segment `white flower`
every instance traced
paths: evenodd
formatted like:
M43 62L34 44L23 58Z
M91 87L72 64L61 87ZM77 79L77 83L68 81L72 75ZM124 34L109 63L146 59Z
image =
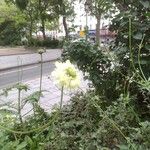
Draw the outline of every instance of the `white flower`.
M52 73L53 74L51 74L55 81L57 85L62 86L66 88L73 88L71 89L79 87L80 83L80 78L79 74L77 70L73 64L72 65L68 59L67 61L63 63L61 62L56 62L55 64L56 68L55 69Z

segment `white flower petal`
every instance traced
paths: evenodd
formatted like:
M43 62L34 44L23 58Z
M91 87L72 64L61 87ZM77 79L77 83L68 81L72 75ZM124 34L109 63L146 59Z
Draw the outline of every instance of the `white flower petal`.
M77 70L73 64L72 65L68 59L67 61L63 63L61 62L56 62L55 64L56 68L54 70L51 74L51 75L54 79L56 84L60 85L58 86L63 86L67 88L75 88L79 87L80 83L80 77L77 71Z

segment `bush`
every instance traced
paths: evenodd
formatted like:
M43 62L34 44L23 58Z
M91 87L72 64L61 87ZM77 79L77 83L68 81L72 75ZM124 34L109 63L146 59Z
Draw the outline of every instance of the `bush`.
M21 37L24 36L25 32L24 34L23 29L24 25L22 24L16 24L16 22L11 20L6 20L0 24L0 45L4 45L2 46L9 45L21 45Z
M67 43L64 47L64 51L62 55L64 60L69 59L74 62L76 63L80 70L81 70L85 73L89 73L88 74L85 78L87 78L92 81L93 84L96 89L96 92L100 94L100 95L104 97L104 101L108 102L106 103L108 104L119 96L121 87L119 91L119 86L122 86L121 84L119 85L119 83L121 83L123 79L121 74L118 72L119 67L113 65L113 60L104 52L97 46L85 41L86 40L82 40L75 42L71 43Z
M120 64L121 68L120 70L122 74L128 78L128 81L126 81L129 86L128 91L129 89L131 96L132 94L135 98L135 103L139 112L143 117L144 118L150 115L150 96L149 89L145 87L144 89L141 89L141 82L148 86L150 83L149 79L150 75L150 45L149 41L150 23L150 16L148 12L149 12L150 8L150 2L146 0L138 0L140 1L132 0L134 1L127 0L126 2L120 1L115 0L116 5L120 11L114 18L112 21L112 24L110 28L113 31L117 31L117 34L116 39L114 45L110 47L114 52L118 59L118 63Z
M130 97L126 97L125 95L121 95L119 99L110 106L103 110L102 105L103 107L103 101L99 96L95 95L95 92L89 91L86 94L80 93L73 97L72 97L70 105L64 108L60 119L55 123L53 131L54 137L46 145L49 149L53 149L60 150L58 149L69 150L67 149L75 150L86 149L84 150L111 149L123 149L130 150L134 149L139 150L146 149L148 150L150 148L149 139L149 135L150 131L149 127L150 123L148 121L140 122L139 118L133 108L130 104Z
M118 51L106 53L97 46L83 40L71 43L67 43L64 47L63 58L64 60L69 59L77 64L78 68L85 73L85 77L92 81L93 89L88 91L85 93L78 93L73 96L69 104L64 106L62 110L56 109L50 114L48 114L40 107L38 102L41 92L35 92L22 102L29 102L34 108L34 115L29 117L24 121L17 117L14 118L11 116L1 112L0 119L0 149L8 149L16 150L14 149L49 150L111 150L150 150L150 87L149 68L146 69L149 55L147 48L148 44L147 15L147 10L150 5L148 1L139 0L138 2L129 0L121 2L116 1L114 2L119 3L119 8L129 8L136 14L136 18L126 15L120 15L121 19L116 19L113 25L117 22L120 31L117 36L114 47L111 48ZM134 23L140 21L137 25L138 28L141 23L143 24L143 28L135 29L132 36L130 29L127 28L127 23L131 27L131 19L133 19ZM33 43L40 46L49 45L49 41L38 41L33 38ZM28 90L27 86L21 84L16 86L19 92ZM141 34L145 34L145 39L141 42L140 36ZM18 114L21 114L20 109L22 108L18 105ZM3 94L7 94L10 89L6 89ZM134 42L133 48L128 40ZM139 54L142 58L142 61L139 61ZM143 11L146 16L141 15ZM17 99L19 103L21 97ZM139 8L143 5L141 11ZM125 4L129 2L129 6ZM140 35L136 32L140 31ZM129 30L129 35L127 34Z
M62 46L62 41L60 41L56 39L46 38L45 40L37 39L31 39L29 43L29 46L41 47L54 48L61 48Z

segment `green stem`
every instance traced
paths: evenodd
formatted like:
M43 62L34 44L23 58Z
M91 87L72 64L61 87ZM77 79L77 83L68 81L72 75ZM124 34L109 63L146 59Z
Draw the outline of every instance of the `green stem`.
M129 19L129 44L130 56L130 60L131 64L130 64L130 68L131 70L131 65L132 65L133 68L136 72L136 69L134 65L133 57L132 48L132 36L131 38L132 34L132 22L130 16Z
M130 104L128 104L130 108L130 109L133 113L136 118L136 119L138 122L139 123L140 123L140 119L136 113L133 108Z
M40 54L41 59L40 68L40 94L42 90L42 81L43 69L43 56L44 55Z
M62 110L63 100L63 95L64 87L63 85L61 89L61 93L60 106L60 110Z
M114 119L110 119L108 115L104 112L98 104L93 101L93 105L98 109L101 110L99 111L103 113L103 117L107 118L112 125L114 127L115 127L124 138L133 148L135 150L136 150L136 149L133 144L132 144L121 130L119 127L119 125L114 121L112 120Z
M144 38L146 36L143 36L142 40L139 46L138 55L138 63L140 71L144 79L147 80L145 76L141 67L140 61L140 57L142 46L142 42L143 44Z
M135 68L133 56L132 49L132 22L130 16L129 19L129 42L130 56L130 73L131 71L131 66L135 71L137 73L137 69ZM141 74L137 74L141 79L143 78L139 75Z
M18 93L18 113L20 122L23 126L23 123L21 113L21 90L19 88Z
M42 126L41 127L26 131L16 131L9 128L5 127L1 125L0 126L0 127L2 130L17 134L29 134L34 132L38 133L47 129L50 125L51 124L54 122L59 115L59 112L57 112L53 118L47 123Z

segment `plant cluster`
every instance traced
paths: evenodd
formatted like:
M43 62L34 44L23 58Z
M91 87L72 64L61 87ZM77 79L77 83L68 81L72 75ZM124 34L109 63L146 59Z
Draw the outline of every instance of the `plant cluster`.
M134 112L134 108L130 105L131 101L129 97L122 95L111 105L107 107L103 107L103 100L92 91L88 91L86 94L80 93L76 94L71 100L71 104L65 107L64 108L59 121L55 123L54 129L55 137L48 142L48 147L51 149L64 149L78 150L83 149L87 150L98 149L96 150L107 149L135 150L150 149L149 139L150 129L150 125L149 121L145 121L139 120L138 116Z
M7 45L22 45L22 41L21 41L23 36L25 35L25 31L24 33L23 29L25 26L26 25L22 23L18 24L14 21L10 20L6 20L0 24L0 45L4 46Z
M80 92L75 94L71 99L70 103L63 106L61 101L60 109L56 108L49 114L44 111L40 106L38 102L42 94L42 62L41 65L40 90L34 93L25 99L21 99L22 90L23 91L29 90L27 86L22 84L18 84L14 87L18 90L18 103L16 111L1 110L0 119L0 149L5 150L67 150L150 150L150 82L148 62L149 55L149 51L147 48L149 45L148 33L149 29L145 23L149 21L148 13L149 3L150 2L141 0L137 3L133 3L136 1L114 1L120 10L129 7L135 13L136 17L130 12L129 15L122 15L122 10L115 18L112 25L112 29L114 28L117 20L118 33L114 45L111 45L111 49L101 48L84 40L72 42L68 42L64 45L63 60L68 60L77 64L78 68L82 71L85 76L85 78L92 82L91 88L86 92ZM56 67L57 67L53 74L57 79L62 87L68 84L67 80L76 79L77 75L75 69L69 61L62 63L57 63ZM21 109L27 101L33 106L34 114L24 120L21 114ZM5 89L1 95L7 95L11 89ZM146 14L144 18L139 21L138 17ZM39 50L39 54L41 55L41 63L42 61L42 54L44 51ZM136 21L138 23L134 30L133 26ZM123 18L116 20L116 19L121 16ZM144 25L140 28L140 23ZM63 71L62 77L60 71ZM129 2L129 6L125 4ZM63 94L61 93L61 99Z
M130 90L131 94L135 96L135 103L143 117L150 115L149 108L150 101L148 84L149 86L150 68L150 42L149 38L150 26L150 13L149 15L150 7L150 2L147 0L140 0L137 2L136 0L130 1L129 0L125 1L120 1L114 0L117 7L120 12L120 13L116 15L111 24L110 29L117 32L116 40L115 41L113 46L112 44L111 50L113 50L118 59L119 63L121 66L122 72L124 76L128 76L133 79L130 85L129 92ZM145 83L143 84L140 83ZM144 86L145 88L142 87Z
M74 15L74 10L73 5L74 1L66 0L37 0L5 0L1 0L0 5L0 11L2 12L0 15L0 24L2 32L1 31L2 36L0 36L0 44L3 45L27 45L27 43L32 44L30 45L37 44L37 46L43 46L43 45L54 48L58 45L58 41L53 39L51 43L48 38L47 31L55 31L59 29L59 21L60 15L62 18L62 23L64 27L66 35L66 39L67 37L68 39L70 30L68 26L68 22L74 19L72 19L75 14ZM42 37L43 41L38 40L36 41L32 39L35 35L37 38L37 35L40 31L42 34L41 39ZM11 25L7 25L7 22L11 22ZM12 37L7 38L8 35L12 35ZM3 27L3 24L6 24L6 26ZM16 32L12 32L13 29ZM55 35L51 35L52 38ZM55 44L52 47L51 44ZM24 42L21 41L24 40Z
M69 59L74 62L76 63L80 70L81 70L86 74L85 78L90 79L88 80L92 81L93 85L96 89L96 92L99 94L104 96L104 101L108 101L106 102L109 103L114 100L119 96L118 90L120 85L119 84L123 79L121 75L121 74L118 73L118 70L119 66L113 66L117 63L110 57L107 56L109 55L106 55L107 52L104 53L105 49L104 47L103 50L96 45L91 44L91 43L84 40L68 43L64 46L64 51L62 55L62 56L64 60Z
M65 106L61 111L57 110L49 115L44 113L43 109L39 109L39 114L35 117L29 117L23 124L23 130L19 123L15 117L10 114L4 115L3 113L3 122L1 122L0 127L5 126L5 130L1 130L1 134L0 139L2 144L0 149L18 149L22 150L31 149L44 150L42 149L48 150L52 149L57 150L84 150L82 149L89 150L95 149L99 150L103 149L104 150L116 149L127 150L147 150L150 148L149 139L150 129L150 125L149 121L143 120L136 114L135 109L132 104L130 97L127 95L122 95L114 102L109 106L103 105L103 101L101 97L97 95L95 95L95 91L89 91L86 93L78 93L71 98L71 103ZM11 132L6 130L11 128Z
M62 41L56 39L48 38L44 39L46 40L32 38L29 43L28 45L30 46L39 47L55 48L61 48L62 46Z

